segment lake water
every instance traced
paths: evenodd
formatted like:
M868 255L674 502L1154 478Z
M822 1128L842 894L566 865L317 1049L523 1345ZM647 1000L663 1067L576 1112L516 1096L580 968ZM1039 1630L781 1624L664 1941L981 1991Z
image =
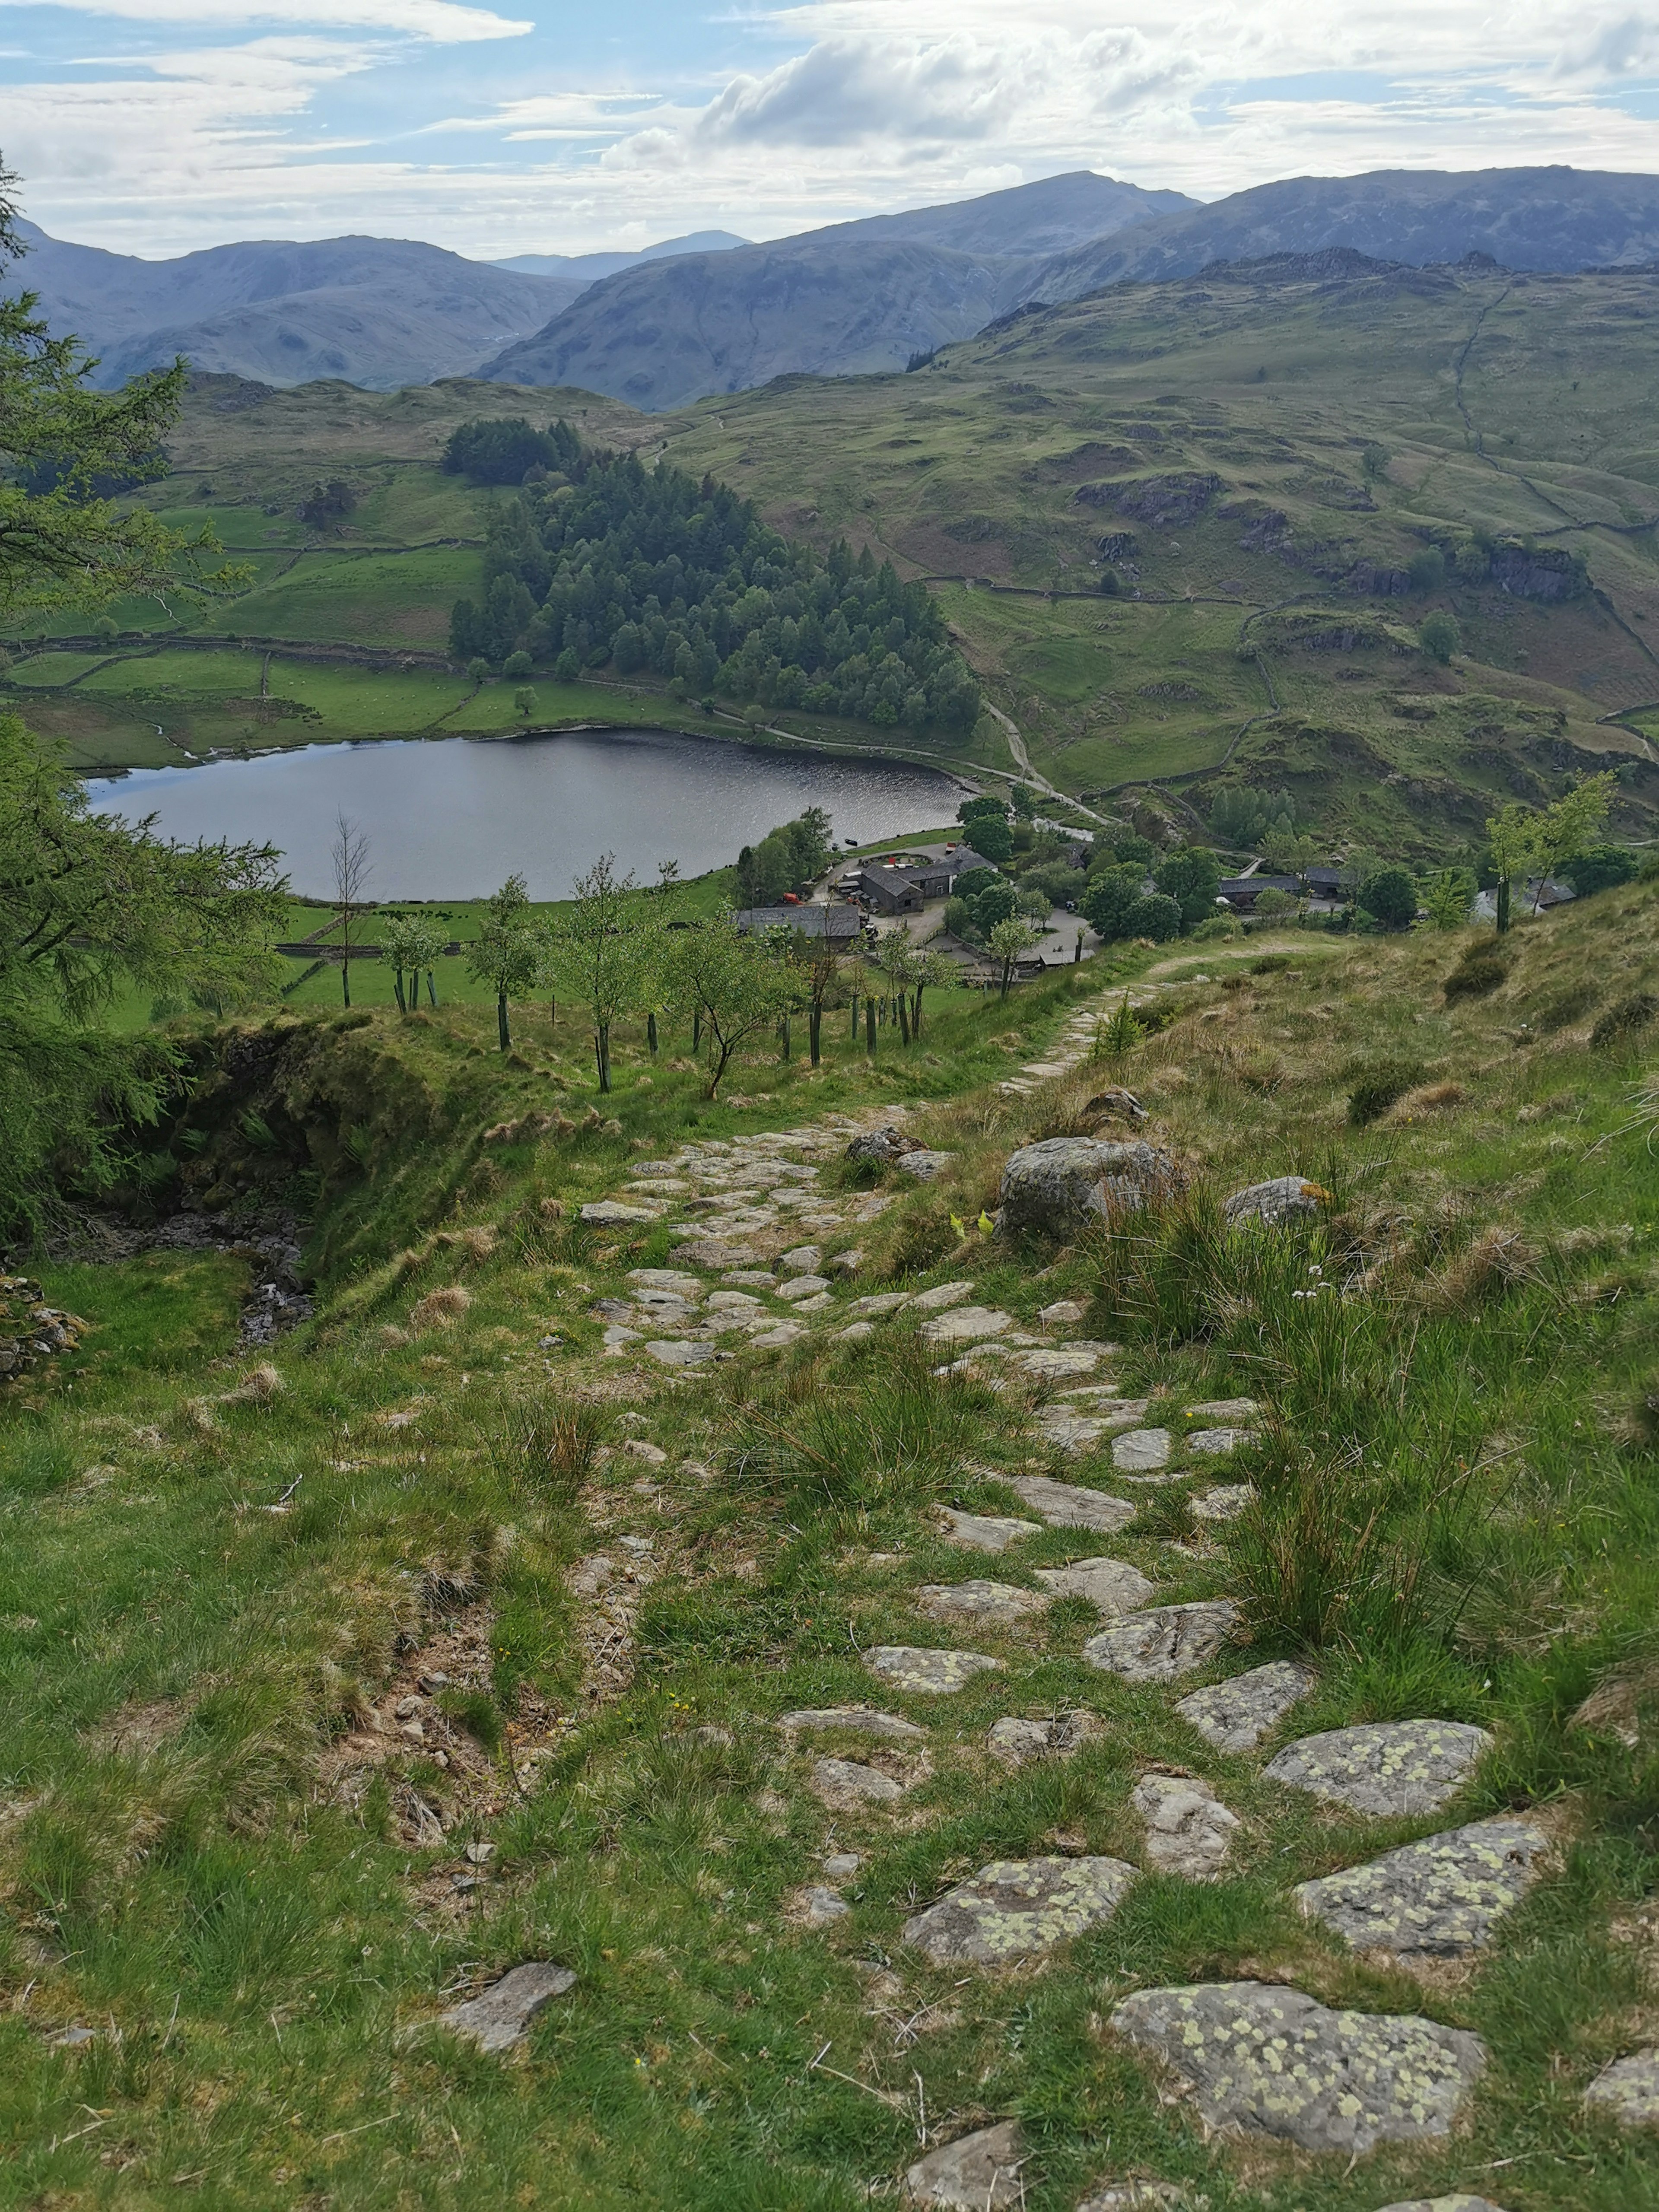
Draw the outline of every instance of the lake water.
M941 772L645 730L483 741L459 739L324 745L189 768L149 769L87 781L93 808L134 820L154 812L160 832L172 838L269 842L282 848L296 892L326 896L333 889L329 849L341 811L368 836L373 871L368 896L380 899L483 896L518 871L536 898L568 896L574 877L606 851L641 880L654 880L659 860L674 859L687 878L735 860L739 848L815 804L830 812L835 837L869 842L951 823L966 787Z

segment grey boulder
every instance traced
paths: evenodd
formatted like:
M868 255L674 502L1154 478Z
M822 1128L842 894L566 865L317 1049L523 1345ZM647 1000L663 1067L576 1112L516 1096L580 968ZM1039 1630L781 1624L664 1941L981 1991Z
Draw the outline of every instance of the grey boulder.
M1182 1187L1185 1176L1172 1155L1142 1140L1121 1144L1079 1136L1048 1139L1013 1152L1005 1164L1000 1188L1000 1219L1003 1231L1026 1231L1064 1239L1109 1213L1135 1210Z
M1626 2125L1650 2125L1659 2121L1659 2051L1650 2049L1617 2060L1604 2069L1584 2092L1584 2100Z
M1476 2036L1412 2015L1395 2016L1332 2010L1296 1990L1246 1982L1140 1990L1119 2005L1111 2023L1124 2038L1164 2060L1186 2087L1206 2125L1291 2141L1306 2150L1364 2155L1380 2142L1444 2136L1486 2063L1486 2048Z
M1239 1621L1237 1608L1230 1601L1223 1600L1191 1602L1148 1609L1118 1620L1084 1644L1082 1656L1088 1664L1135 1684L1168 1681L1208 1662L1223 1647Z
M1250 1186L1232 1194L1224 1203L1224 1219L1231 1224L1255 1223L1269 1227L1284 1227L1296 1221L1316 1218L1322 1206L1330 1201L1330 1194L1322 1186L1299 1176L1287 1176Z
M1310 1692L1316 1679L1311 1669L1295 1662L1279 1661L1261 1666L1222 1683L1195 1691L1178 1702L1175 1710L1217 1748L1234 1753L1249 1750L1297 1703Z

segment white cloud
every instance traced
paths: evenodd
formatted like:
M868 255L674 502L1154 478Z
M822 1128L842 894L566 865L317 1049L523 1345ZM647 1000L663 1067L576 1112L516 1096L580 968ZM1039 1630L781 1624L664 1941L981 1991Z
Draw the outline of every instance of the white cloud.
M524 35L536 28L532 21L506 19L487 9L459 4L459 0L52 0L52 4L66 10L142 22L149 26L204 26L228 32L276 24L316 29L372 29L447 44L467 43ZM0 0L0 6L28 6L32 0Z
M1019 98L1023 61L1019 52L955 36L929 46L897 39L831 37L761 77L733 78L697 119L696 136L701 142L836 147L878 139L980 139L1000 127Z

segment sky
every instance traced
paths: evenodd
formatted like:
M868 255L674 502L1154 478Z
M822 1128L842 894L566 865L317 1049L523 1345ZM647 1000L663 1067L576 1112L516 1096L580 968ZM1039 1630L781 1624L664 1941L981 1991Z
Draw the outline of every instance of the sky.
M1363 0L1291 8L1280 0L811 0L781 7L750 0L0 0L0 158L20 176L22 211L55 236L157 258L240 238L315 238L355 232L426 240L479 258L628 247L714 227L759 240L876 212L949 201L1082 167L1207 199L1285 175L1547 164L1659 172L1659 9L1534 0L1500 9L1470 0Z

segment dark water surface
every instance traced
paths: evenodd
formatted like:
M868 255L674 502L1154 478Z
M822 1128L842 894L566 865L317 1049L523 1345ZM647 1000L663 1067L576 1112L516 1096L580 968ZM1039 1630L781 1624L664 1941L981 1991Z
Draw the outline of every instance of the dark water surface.
M173 838L269 842L282 848L296 891L322 896L333 890L329 850L341 811L368 836L373 872L368 895L380 899L483 896L517 870L538 899L568 896L573 877L605 851L642 880L653 880L660 860L675 859L687 878L735 860L738 848L815 804L830 812L835 837L869 842L952 823L964 787L949 775L921 768L796 753L676 733L633 731L520 738L326 744L190 768L147 769L87 782L94 809L134 820L154 812L161 833Z

